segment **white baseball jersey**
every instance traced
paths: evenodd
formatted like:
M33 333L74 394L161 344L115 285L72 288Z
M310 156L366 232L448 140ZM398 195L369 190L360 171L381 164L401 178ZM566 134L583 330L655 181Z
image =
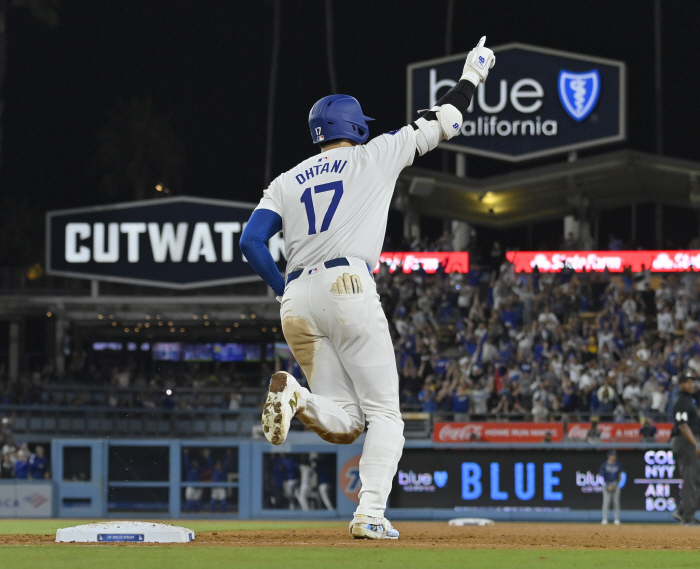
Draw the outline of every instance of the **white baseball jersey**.
M402 169L412 164L416 149L413 127L406 127L377 137L364 145L336 148L311 157L275 179L266 190L257 208L274 211L282 217L288 273L309 265L341 257L355 257L365 261L373 270L378 262L385 233L388 213L395 183Z

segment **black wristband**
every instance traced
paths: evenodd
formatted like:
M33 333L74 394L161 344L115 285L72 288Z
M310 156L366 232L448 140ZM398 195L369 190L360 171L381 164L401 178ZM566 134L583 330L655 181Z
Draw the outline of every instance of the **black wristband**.
M471 103L472 98L475 92L476 88L473 83L467 80L461 80L456 84L442 97L437 101L436 106L447 104L451 104L464 115ZM424 113L421 117L428 121L437 120L437 116L435 111L430 110ZM416 131L418 128L414 121L411 125Z
M451 104L464 115L470 105L471 101L476 89L473 83L467 80L460 80L457 84L448 91L436 104L438 105Z

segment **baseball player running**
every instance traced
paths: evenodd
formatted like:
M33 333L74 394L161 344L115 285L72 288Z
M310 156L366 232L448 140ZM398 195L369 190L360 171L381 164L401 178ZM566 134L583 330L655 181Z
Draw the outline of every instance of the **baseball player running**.
M264 192L243 233L239 244L251 266L279 296L283 334L309 382L310 390L300 386L293 376L281 371L272 376L262 418L265 437L277 446L285 442L293 415L327 442L349 445L361 435L367 420L368 429L359 466L362 485L359 504L349 528L355 538L398 539L399 533L383 515L404 444L403 425L399 404L398 375L388 326L371 273L379 258L395 183L402 169L412 164L416 153L423 155L457 134L478 83L484 82L496 59L483 38L468 55L460 81L414 123L369 141L368 120L356 99L346 95L330 95L319 100L310 110L309 125L313 142L319 144L321 151L275 179ZM264 242L283 228L287 260L286 280L279 272Z

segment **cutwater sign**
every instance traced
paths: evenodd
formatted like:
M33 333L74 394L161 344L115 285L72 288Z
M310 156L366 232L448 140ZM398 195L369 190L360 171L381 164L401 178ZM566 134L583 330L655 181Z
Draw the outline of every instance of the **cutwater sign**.
M464 116L460 134L449 141L439 144L443 148L515 162L625 140L625 63L521 44L513 43L492 49L497 54L495 67L490 71L487 82L478 87L469 110ZM408 65L408 121L416 120L421 110L431 108L461 75L466 54L462 54Z
M257 276L242 255L239 245L241 233L254 208L254 204L185 197L177 197L52 212L47 213L47 274L184 289L258 280ZM270 239L269 247L275 261L285 261L283 237L279 234Z

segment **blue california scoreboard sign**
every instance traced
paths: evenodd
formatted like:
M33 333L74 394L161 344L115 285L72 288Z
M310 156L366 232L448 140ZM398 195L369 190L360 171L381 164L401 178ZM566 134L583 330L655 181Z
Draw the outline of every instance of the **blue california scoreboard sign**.
M442 148L515 162L625 140L625 66L623 62L592 57L522 44L514 43L494 48L497 64L490 72L487 82L478 87L471 106L465 115L460 135L440 144ZM419 111L430 108L461 76L467 53L408 65L407 97L408 121L412 121L419 116Z

